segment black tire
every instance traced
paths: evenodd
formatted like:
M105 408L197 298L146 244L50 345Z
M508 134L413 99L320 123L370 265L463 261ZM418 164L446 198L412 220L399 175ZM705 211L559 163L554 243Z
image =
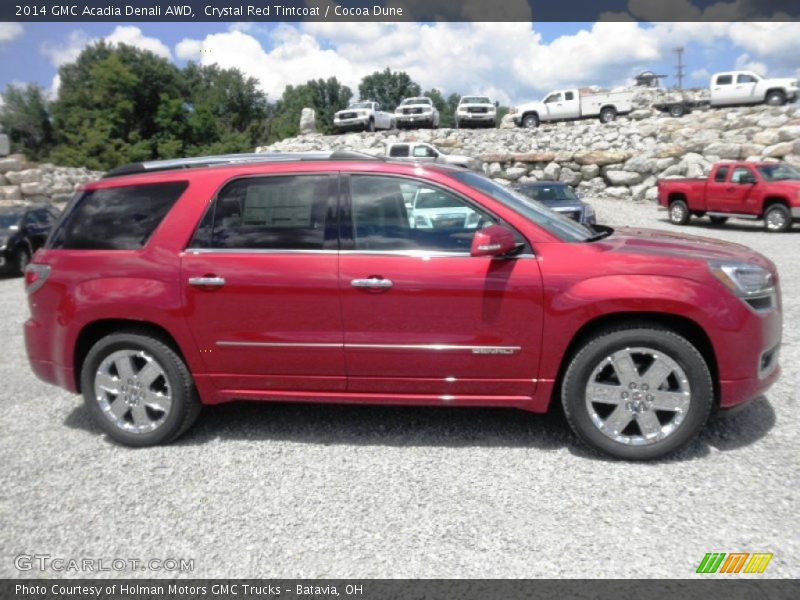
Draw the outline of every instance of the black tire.
M670 454L683 447L696 437L708 419L714 405L713 384L709 368L700 352L685 338L669 330L643 324L630 328L602 331L587 341L572 359L564 377L562 388L562 404L567 421L577 436L593 448L613 457L632 461L656 459ZM614 439L602 431L593 421L586 400L586 388L595 369L613 353L643 346L652 349L672 360L685 374L690 393L688 406L684 412L674 414L682 419L671 432L661 439L642 445L631 445ZM638 423L638 414L630 418L632 423ZM634 429L640 428L635 424Z
M675 200L670 203L669 208L669 218L671 223L678 225L684 225L688 223L691 217L691 214L685 201L681 200Z
M786 96L784 92L780 90L772 90L766 95L765 100L765 104L772 106L783 106L786 102Z
M524 115L521 121L521 127L528 129L534 129L538 127L540 123L539 117L534 113Z
M778 233L788 231L791 227L792 221L791 214L786 206L782 204L773 204L766 209L764 216L764 223L765 229L769 232Z
M25 270L30 261L31 256L29 252L26 248L20 247L14 253L13 257L14 263L14 272L18 275L25 275Z
M599 120L603 123L608 123L616 120L617 116L617 110L613 107L604 107L599 114Z
M375 132L375 123L373 119L369 119L366 129L368 132Z
M719 226L723 225L728 221L728 217L718 216L710 216L709 218L711 223L714 225Z
M81 387L85 402L96 423L114 440L125 445L137 447L153 446L168 443L177 438L190 428L199 415L202 406L191 375L184 362L175 350L158 338L134 332L126 331L109 335L96 342L85 358L81 372ZM141 433L127 431L118 426L104 413L94 392L95 375L102 362L113 353L120 351L143 351L154 358L162 369L172 395L172 404L162 423L153 431ZM119 397L115 402L123 400Z
M675 118L679 118L686 114L686 107L682 104L672 104L669 109L669 114Z

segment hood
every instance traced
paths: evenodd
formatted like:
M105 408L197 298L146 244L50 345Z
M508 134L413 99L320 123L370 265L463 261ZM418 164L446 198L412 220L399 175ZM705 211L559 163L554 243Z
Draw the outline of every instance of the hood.
M616 229L613 235L601 241L608 251L645 255L666 256L679 259L708 261L714 260L747 262L760 265L774 272L776 267L767 259L747 246L705 237L677 234L659 230L624 228Z
M538 112L542 112L544 108L544 103L536 101L534 102L530 102L519 105L516 108L517 113L522 112L533 110Z
M460 164L477 160L471 157L463 155L449 154L441 154L441 159L447 163Z

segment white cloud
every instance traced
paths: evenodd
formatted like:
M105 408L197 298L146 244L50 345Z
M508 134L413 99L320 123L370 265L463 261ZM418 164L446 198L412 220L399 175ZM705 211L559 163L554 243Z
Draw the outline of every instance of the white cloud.
M752 71L763 76L768 76L768 69L765 63L754 61L749 54L745 53L739 56L738 56L735 62L735 69Z
M172 55L167 45L157 38L145 36L139 27L131 26L117 26L109 35L105 37L105 41L112 45L120 44L124 44L144 50L149 51L162 58L171 59Z
M0 22L0 43L6 43L12 41L23 34L24 30L21 24L14 22Z
M730 36L732 41L746 51L759 57L769 59L778 62L783 66L796 66L800 52L800 23L792 22L769 23L761 22L759 23L732 23L730 29Z
M44 42L41 49L42 53L49 58L54 67L59 67L64 64L75 61L82 51L89 45L95 43L101 39L89 37L83 30L73 30L65 42L55 43ZM131 26L117 26L111 33L102 39L111 45L124 44L152 52L158 56L168 59L172 59L170 48L157 38L146 36L139 27Z

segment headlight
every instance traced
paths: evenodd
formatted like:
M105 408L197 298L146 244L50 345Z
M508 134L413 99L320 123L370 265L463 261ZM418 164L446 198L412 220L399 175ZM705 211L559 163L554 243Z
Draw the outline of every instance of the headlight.
M432 225L429 219L425 216L419 215L415 215L415 228L432 228Z
M727 288L734 294L744 300L748 305L757 310L767 310L773 307L776 289L772 274L761 266L745 263L710 261L709 266L712 274Z
M367 111L363 111L363 110L357 112L357 116L362 117L367 116Z

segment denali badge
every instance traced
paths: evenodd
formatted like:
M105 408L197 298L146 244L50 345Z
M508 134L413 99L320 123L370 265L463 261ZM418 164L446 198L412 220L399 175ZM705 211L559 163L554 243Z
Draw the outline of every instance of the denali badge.
M485 347L483 348L473 348L472 351L473 354L499 354L508 355L513 354L518 350L514 348L492 347Z

